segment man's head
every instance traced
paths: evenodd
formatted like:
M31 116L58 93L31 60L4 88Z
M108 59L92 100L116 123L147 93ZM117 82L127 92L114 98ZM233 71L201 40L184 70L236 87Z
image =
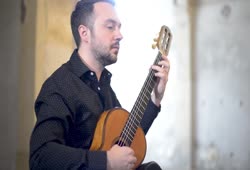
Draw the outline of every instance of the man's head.
M73 11L71 19L72 26L72 30L78 49L84 53L85 57L92 58L91 60L98 63L98 65L104 66L112 64L117 61L117 56L119 49L119 41L123 38L120 32L121 23L116 13L114 6L114 2L110 0L82 0L77 3L75 11Z
M78 47L79 47L81 39L79 34L78 29L80 25L84 25L90 29L93 29L94 19L95 21L94 14L94 4L98 2L105 2L109 3L114 6L115 4L116 3L112 0L79 0L76 5L74 10L71 15L71 28L74 39L77 46Z

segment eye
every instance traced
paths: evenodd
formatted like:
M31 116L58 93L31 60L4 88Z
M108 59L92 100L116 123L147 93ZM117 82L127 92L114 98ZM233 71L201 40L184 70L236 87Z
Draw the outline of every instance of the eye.
M106 27L110 30L114 30L115 27L113 25L109 25Z

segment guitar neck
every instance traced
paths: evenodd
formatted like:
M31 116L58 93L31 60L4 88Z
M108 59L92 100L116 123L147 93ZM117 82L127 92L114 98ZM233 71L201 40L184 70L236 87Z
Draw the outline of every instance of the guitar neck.
M124 146L125 145L130 146L134 138L136 132L140 124L147 106L149 101L151 97L152 92L156 82L155 71L151 69L146 79L137 99L131 111L127 121L122 132L120 136L119 141L120 146ZM162 54L167 56L170 46L172 39L172 35L170 29L166 26L163 25L160 30L159 37L154 41L157 43L152 46L153 48L157 47L159 50L158 54L154 62L154 65L158 65L158 62L162 60Z
M141 120L146 109L148 103L151 97L151 94L155 85L156 81L156 77L155 76L154 77L155 71L151 69L150 70L143 85L135 103L130 113L131 113L132 120L135 117L132 115L135 115L139 117L139 118L136 117L137 120ZM159 52L153 64L153 65L157 65L158 63L162 58L161 58L162 56L160 52Z
M143 86L131 111L125 126L121 135L121 137L125 137L124 141L121 143L128 145L129 147L132 142L137 129L140 125L140 123L142 119L148 103L151 97L151 94L153 90L154 86L156 82L156 78L154 75L155 71L151 69L150 70L145 81ZM159 52L154 62L154 65L157 65L160 60L161 60L162 56L160 52Z

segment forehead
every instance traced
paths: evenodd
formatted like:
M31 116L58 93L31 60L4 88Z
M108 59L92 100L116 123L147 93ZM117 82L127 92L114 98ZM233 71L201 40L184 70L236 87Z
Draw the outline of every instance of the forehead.
M116 22L118 23L116 24L120 24L120 20L113 5L109 4L111 3L103 2L98 2L94 4L94 13L96 20L106 22L104 21L108 21L112 20Z

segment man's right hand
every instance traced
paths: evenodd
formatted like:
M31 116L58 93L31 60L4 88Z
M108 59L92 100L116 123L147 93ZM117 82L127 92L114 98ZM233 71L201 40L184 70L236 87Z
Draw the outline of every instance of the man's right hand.
M111 149L107 151L107 169L110 170L132 170L134 167L137 160L135 156L135 154L132 148L128 147L125 146L121 147L117 145L114 145Z

